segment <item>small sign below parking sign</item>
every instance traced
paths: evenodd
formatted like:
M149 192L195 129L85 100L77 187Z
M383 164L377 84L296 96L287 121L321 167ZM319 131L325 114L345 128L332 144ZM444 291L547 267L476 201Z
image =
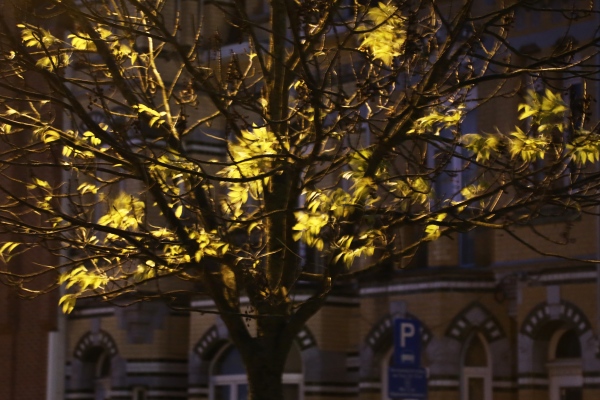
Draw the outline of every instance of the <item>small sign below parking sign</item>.
M403 368L389 367L388 384L388 397L393 399L412 400L427 400L427 374L425 368Z

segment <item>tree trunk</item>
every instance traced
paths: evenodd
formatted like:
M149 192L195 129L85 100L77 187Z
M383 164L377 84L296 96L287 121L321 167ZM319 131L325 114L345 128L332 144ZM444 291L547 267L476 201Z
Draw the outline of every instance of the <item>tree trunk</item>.
M287 356L290 348L283 349L280 345L277 340L263 338L255 338L252 349L248 354L244 361L246 365L249 389L249 400L283 400L283 392L282 377Z
M253 365L247 369L248 383L249 400L283 400L283 387L282 380L283 368L278 368L273 365L263 365L261 366Z

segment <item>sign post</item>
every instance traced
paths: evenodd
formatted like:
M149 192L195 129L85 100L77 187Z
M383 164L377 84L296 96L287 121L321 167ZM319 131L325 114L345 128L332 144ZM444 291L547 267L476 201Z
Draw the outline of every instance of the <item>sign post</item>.
M411 319L394 319L394 343L393 366L389 368L388 375L388 396L393 399L412 400L426 400L427 396L427 374L425 369L420 367L421 343L420 325L419 321Z

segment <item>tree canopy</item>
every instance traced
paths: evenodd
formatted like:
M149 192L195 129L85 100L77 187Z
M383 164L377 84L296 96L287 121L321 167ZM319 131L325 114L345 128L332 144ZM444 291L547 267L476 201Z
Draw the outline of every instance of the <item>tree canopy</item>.
M211 296L248 365L258 350L271 356L268 370L280 373L293 336L321 306L335 283L411 258L426 242L478 227L507 230L548 214L591 213L598 204L600 137L591 113L591 92L597 77L597 13L590 2L572 2L562 8L551 8L539 1L490 2L444 1L271 0L267 19L248 0L198 2L199 14L190 13L191 2L127 0L123 1L48 0L36 20L0 21L0 168L1 178L0 229L17 237L1 244L0 253L7 264L0 273L5 281L33 294L64 285L66 292L60 301L65 313L74 309L77 299L92 298L114 301L158 297L179 300L190 293ZM10 257L39 248L58 256L59 264L43 265L24 276L10 270ZM538 49L531 49L522 15L547 14L558 21ZM503 125L483 130L474 120L489 107L500 107L506 114ZM240 296L248 296L257 320L258 337L250 337L240 311ZM27 286L39 275L52 275L53 285L42 289ZM306 302L293 301L298 292L311 293Z

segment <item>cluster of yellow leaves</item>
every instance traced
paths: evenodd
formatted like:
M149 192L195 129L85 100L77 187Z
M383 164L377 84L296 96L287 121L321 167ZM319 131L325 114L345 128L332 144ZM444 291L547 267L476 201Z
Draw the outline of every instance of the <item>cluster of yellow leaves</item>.
M425 235L424 240L428 241L432 241L436 240L440 237L441 233L439 222L442 222L446 218L447 214L442 213L429 220L430 223L426 226L425 231Z
M109 203L109 208L106 214L98 219L98 224L107 226L118 229L125 230L137 229L139 225L143 220L145 212L145 206L143 202L130 194L122 192ZM110 233L107 238L112 238L116 239L118 238Z
M18 24L17 27L21 29L21 37L24 44L28 47L35 47L41 49L48 48L55 44L61 41L55 37L47 30L28 24Z
M556 129L562 132L565 128L564 122L564 113L569 110L561 97L559 93L555 93L548 89L542 94L538 93L532 90L529 91L526 102L519 105L518 110L520 112L519 119L533 118L533 122L537 127L538 132L542 133Z
M574 138L571 143L566 145L566 149L571 156L574 162L582 164L589 162L591 163L600 161L600 135L587 131L580 131Z
M137 53L133 51L131 45L127 44L111 31L109 27L105 25L100 24L95 27L95 30L98 34L101 40L108 44L108 47L116 58L120 59L124 57L129 57L132 63L134 63L137 57ZM69 34L67 38L71 39L71 45L74 51L94 52L97 51L96 45L88 34L84 33Z
M208 232L201 228L197 230L190 230L189 235L190 239L195 240L199 246L194 256L194 260L198 262L205 256L221 257L225 255L229 249L229 244L220 239L216 231Z
M429 114L416 120L412 128L406 133L411 134L419 134L432 133L438 136L442 129L448 129L457 126L460 122L464 115L464 106L460 106L456 108L449 108L441 112L434 110Z
M348 216L356 205L356 203L352 196L339 187L333 190L316 190L306 193L306 211L299 211L295 213L297 222L293 229L296 233L292 236L296 241L301 240L309 246L314 247L322 251L324 247L324 242L320 235L322 231L329 223L333 223L337 220Z
M549 144L549 139L543 135L536 137L526 135L519 127L516 127L516 131L511 134L511 139L509 142L509 147L511 155L514 158L520 156L523 161L528 162L533 162L538 159L543 159L547 148Z
M478 183L474 183L467 186L462 189L461 190L461 195L467 200L472 198L483 193L488 189L488 185L485 183L482 182Z
M241 179L248 179L248 182L224 182L228 189L227 200L224 205L224 209L227 213L231 213L234 217L242 216L242 207L247 201L249 196L256 200L263 194L263 188L269 183L270 177L252 179L271 171L273 163L273 157L282 152L284 148L287 149L288 145L280 141L273 132L264 127L255 126L250 130L241 130L241 138L236 142L229 142L228 148L232 160L232 164L223 168L217 173L228 178Z
M70 59L70 53L59 49L50 50L50 48L56 44L61 43L59 39L54 36L47 30L28 24L18 24L17 27L21 29L21 37L25 46L38 48L43 50L43 56L38 59L36 66L52 71L56 71L60 68L66 67L69 63Z
M381 60L385 65L390 66L394 58L402 55L403 46L406 39L406 30L404 20L398 13L398 8L390 4L379 3L376 7L371 8L367 11L366 18L372 23L364 27L370 29L362 35L362 41L360 49L369 50L375 59Z
M147 115L150 119L148 123L149 127L159 126L166 122L162 119L167 113L164 111L159 112L143 104L139 104L132 107L138 111L138 113Z
M500 134L477 134L474 133L470 134L466 134L462 136L461 141L465 148L475 154L477 162L484 162L489 160L492 155L497 152L501 143Z
M373 256L377 248L386 241L383 233L379 230L373 229L374 230L369 230L357 237L345 235L336 241L335 247L339 252L333 261L337 262L341 259L346 267L350 268L354 262L355 258L363 256ZM355 242L360 242L357 246Z
M45 210L49 210L52 208L50 202L53 198L53 192L52 188L48 182L44 180L40 179L36 177L32 177L32 182L26 185L29 190L38 189L42 191L43 197L38 198L36 205L39 208Z
M300 211L295 213L295 215L297 222L292 229L296 231L293 235L293 239L296 241L301 240L309 246L314 247L321 251L324 247L324 242L320 235L322 229L328 224L329 220L328 214L318 212L308 213Z
M391 190L400 200L400 206L401 210L406 211L409 205L416 204L425 205L433 194L431 182L421 177L416 178L406 178L406 180L395 180L387 182L387 185Z
M69 289L77 285L77 292L64 295L59 301L59 305L62 305L63 313L69 313L74 309L76 302L78 296L89 290L95 290L107 285L110 279L106 273L99 269L87 270L89 269L82 265L68 272L61 274L58 281L59 284L65 284L65 288Z

